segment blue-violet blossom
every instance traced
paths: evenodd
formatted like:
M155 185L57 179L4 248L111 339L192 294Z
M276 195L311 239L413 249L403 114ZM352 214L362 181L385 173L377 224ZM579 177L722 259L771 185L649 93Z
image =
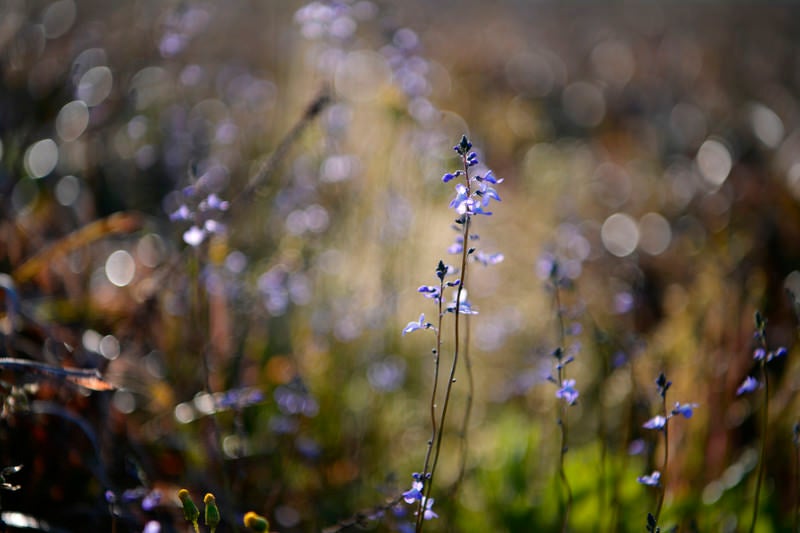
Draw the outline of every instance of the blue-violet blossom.
M661 473L658 471L653 471L653 474L636 477L638 482L644 485L656 487L660 485L660 481Z
M570 405L574 405L579 397L579 393L575 386L576 381L573 379L566 379L562 384L561 388L556 392L556 397L564 400Z
M758 380L752 376L748 376L740 386L737 390L736 395L739 396L743 394L753 392L758 388L760 384Z

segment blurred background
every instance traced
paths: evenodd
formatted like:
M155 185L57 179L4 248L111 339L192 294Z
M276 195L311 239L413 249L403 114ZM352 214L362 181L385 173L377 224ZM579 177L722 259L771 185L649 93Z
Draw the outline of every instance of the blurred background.
M470 357L475 380L463 480L458 432L467 403L466 374L460 368L433 495L440 518L425 525L431 531L558 531L561 524L557 470L559 442L552 351L560 344L556 309L548 278L554 260L559 266L559 293L580 401L568 410L569 443L564 465L574 494L570 531L642 531L657 492L635 480L661 466L662 435L640 427L661 409L654 379L663 371L673 383L667 400L700 404L692 418L672 420L663 523L688 531L737 531L750 524L760 439L762 394L737 397L736 388L754 371L753 312L766 315L768 348L789 347L789 355L770 364L768 457L757 532L789 531L796 522L798 448L791 429L800 418L796 393L800 380L795 344L800 283L800 13L791 3L533 2L273 2L0 0L0 285L2 356L48 366L1 364L0 467L24 466L3 476L20 490L0 492L5 531L187 531L175 494L183 486L199 501L213 491L224 516L219 531L243 531L241 516L251 509L269 518L273 531L319 531L363 512L366 530L407 532L414 508L375 509L410 488L411 473L421 470L429 432L433 336L424 331L401 337L405 324L437 309L415 289L435 282L435 267L453 241L450 185L440 179L459 165L451 146L467 133L486 168L503 178L493 216L475 219L481 250L505 254L498 266L470 265ZM97 369L102 374L60 372L64 368Z

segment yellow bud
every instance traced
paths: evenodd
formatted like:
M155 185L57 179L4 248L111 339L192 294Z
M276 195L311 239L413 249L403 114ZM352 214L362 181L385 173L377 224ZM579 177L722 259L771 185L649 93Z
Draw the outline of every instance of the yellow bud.
M197 522L200 512L192 500L188 490L184 489L179 489L178 496L182 504L185 519L193 524L196 531L198 530Z
M205 512L205 524L214 530L220 522L220 514L213 494L208 493L204 496Z
M257 514L252 511L248 511L244 516L243 522L245 526L257 532L267 532L269 528L269 524L266 518Z

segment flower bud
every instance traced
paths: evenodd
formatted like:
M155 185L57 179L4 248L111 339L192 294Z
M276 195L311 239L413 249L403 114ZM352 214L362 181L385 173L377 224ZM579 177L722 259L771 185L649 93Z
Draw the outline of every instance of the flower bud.
M257 532L267 532L269 528L269 524L266 518L263 517L252 511L248 511L244 516L243 522L245 526Z

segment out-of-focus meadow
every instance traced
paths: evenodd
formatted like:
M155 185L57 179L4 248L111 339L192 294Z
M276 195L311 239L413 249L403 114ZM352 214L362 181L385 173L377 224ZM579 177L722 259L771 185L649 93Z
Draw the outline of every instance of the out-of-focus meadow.
M659 491L636 481L662 466L665 433L641 427L661 410L655 379L662 372L673 382L668 401L697 402L693 417L671 419L662 524L686 531L738 531L750 526L762 440L767 445L756 532L787 531L796 526L798 444L792 428L800 418L797 335L800 271L800 11L791 5L625 2L602 5L584 2L158 2L0 0L0 297L2 301L0 467L23 466L4 472L0 503L5 531L188 531L176 493L186 487L199 505L206 491L215 495L223 516L218 531L244 531L242 515L252 510L269 518L272 532L343 530L351 521L376 531L408 531L416 508L402 503L379 512L377 508L401 496L422 466L430 433L433 337L427 331L400 336L407 322L436 315L435 304L417 294L417 286L435 283L435 267L452 242L452 188L440 178L459 163L451 147L467 133L485 166L504 179L490 217L476 217L481 249L505 255L498 265L470 264L470 360L475 383L466 439L458 437L469 396L464 364L459 368L433 491L439 518L424 523L430 531L559 531L566 511L558 469L561 413L569 430L563 462L572 493L568 531L643 531ZM764 433L764 387L747 396L735 394L747 375L759 378L753 317L757 309L766 317L768 350L786 345L789 354L767 365L769 406ZM562 410L549 376L559 339L559 315L568 323L569 376L581 393L575 406ZM548 282L554 259L559 266L558 303Z

